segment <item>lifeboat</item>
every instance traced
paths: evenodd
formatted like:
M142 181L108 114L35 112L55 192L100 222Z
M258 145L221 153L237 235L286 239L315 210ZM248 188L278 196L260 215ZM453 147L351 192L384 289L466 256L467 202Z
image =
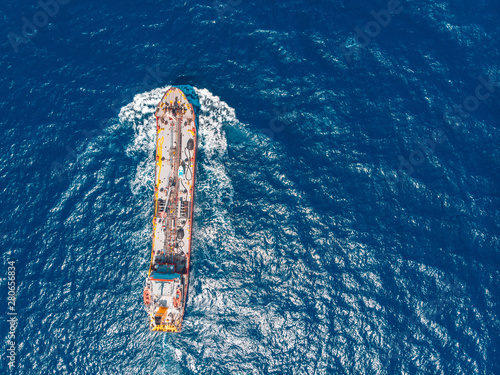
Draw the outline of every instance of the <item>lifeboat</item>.
M145 305L149 305L151 302L151 293L149 289L150 288L145 288L143 293L143 297L144 303Z
M181 293L180 289L177 289L173 301L174 308L179 308L181 300Z

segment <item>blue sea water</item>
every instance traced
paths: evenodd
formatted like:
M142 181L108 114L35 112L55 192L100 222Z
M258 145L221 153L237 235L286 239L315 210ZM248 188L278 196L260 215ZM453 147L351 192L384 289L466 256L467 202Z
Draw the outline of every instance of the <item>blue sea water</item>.
M0 127L0 167L2 247L0 349L0 373L37 374L500 374L499 264L500 230L500 45L499 2L491 0L435 1L328 0L252 1L64 1L46 10L37 3L5 0L0 5L2 19ZM141 293L149 263L153 214L154 107L170 85L185 85L197 99L200 135L191 277L184 328L181 334L150 334ZM8 262L15 262L16 308L8 305ZM15 338L15 365L9 369L10 332ZM35 34L25 23L43 24Z

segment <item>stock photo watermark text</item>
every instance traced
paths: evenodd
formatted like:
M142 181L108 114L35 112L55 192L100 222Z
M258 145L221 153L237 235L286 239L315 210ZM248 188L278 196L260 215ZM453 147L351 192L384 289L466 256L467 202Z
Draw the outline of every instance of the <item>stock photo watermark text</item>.
M227 15L233 12L236 6L240 5L242 2L242 0L224 0L226 1L218 0L213 1L213 5L220 19Z
M22 23L20 35L13 32L10 32L7 37L13 48L16 54L19 52L19 46L22 44L26 44L30 42L30 39L34 38L38 33L39 29L45 27L49 22L50 18L56 17L59 12L60 6L68 4L71 0L39 0L38 4L41 9L37 11L31 16L31 20L24 15L21 19Z
M16 265L15 261L8 261L7 276L8 283L7 284L8 289L7 306L7 320L9 327L6 340L7 348L7 355L6 357L8 366L11 371L15 368L17 350L16 349L16 332L18 324L18 321L16 309L16 296L17 292L16 287Z
M435 127L427 138L419 139L414 142L417 146L414 150L410 152L407 158L403 157L402 155L398 155L398 159L399 163L396 175L386 177L389 183L394 183L401 180L405 177L411 177L417 167L423 164L427 158L433 155L437 144L443 144L447 139L445 130L441 127ZM480 103L486 101L494 92L496 87L500 87L500 82L494 80L488 75L485 79L481 74L478 78L479 84L475 87L474 95L469 95L463 99L462 104L454 104L452 109L447 109L443 115L443 119L446 124L451 126L451 130L456 130L459 126L463 124L463 120L469 118L472 112L474 112L480 107Z
M355 32L354 39L355 43L350 43L348 46L348 41L341 43L340 47L347 63L352 61L351 57L356 50L356 47L366 48L371 42L375 38L379 35L382 29L388 26L391 21L393 16L402 12L403 8L400 4L399 0L389 0L386 8L379 11L371 10L370 13L374 20L367 22L362 30L357 26L354 28Z

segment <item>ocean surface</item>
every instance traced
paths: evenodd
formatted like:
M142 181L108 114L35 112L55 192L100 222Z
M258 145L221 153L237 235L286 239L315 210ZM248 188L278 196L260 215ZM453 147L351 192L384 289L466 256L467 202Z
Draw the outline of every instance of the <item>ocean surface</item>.
M1 26L0 175L1 268L0 273L0 374L17 374L500 374L500 41L500 2L493 0L432 1L330 0L250 1L246 0L170 1L23 1L3 0L0 5ZM149 264L152 234L154 155L154 109L163 93L171 86L182 85L195 96L200 128L192 265L184 326L181 334L151 334L141 296ZM9 303L9 275L15 275L15 305Z

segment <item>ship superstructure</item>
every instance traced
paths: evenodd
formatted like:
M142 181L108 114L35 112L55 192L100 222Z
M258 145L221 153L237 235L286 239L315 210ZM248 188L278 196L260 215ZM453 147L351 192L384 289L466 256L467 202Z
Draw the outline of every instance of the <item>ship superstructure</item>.
M143 295L145 305L148 312L151 331L180 332L182 325L188 288L192 231L197 142L196 116L192 105L180 89L172 87L164 95L156 110L156 163L154 197L153 240L150 266Z

